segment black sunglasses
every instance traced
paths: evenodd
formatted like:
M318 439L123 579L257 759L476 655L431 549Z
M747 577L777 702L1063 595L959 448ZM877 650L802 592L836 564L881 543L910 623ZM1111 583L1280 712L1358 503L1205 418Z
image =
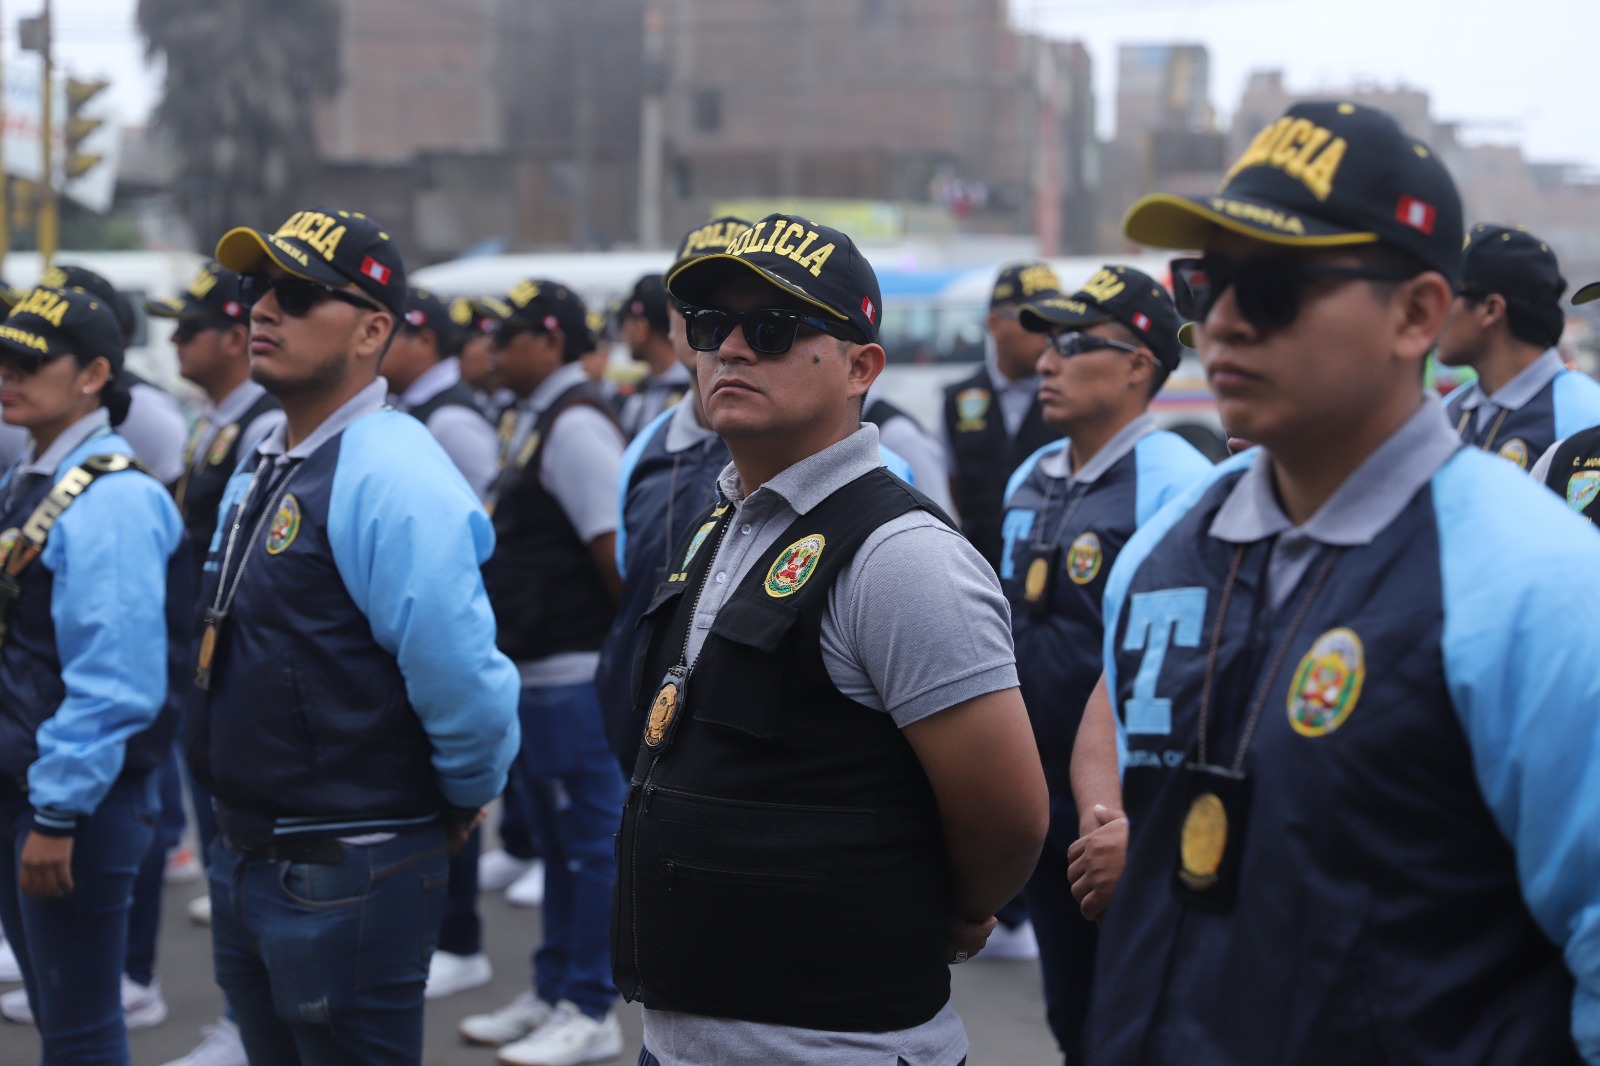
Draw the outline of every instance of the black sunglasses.
M741 327L746 341L752 350L758 354L775 356L784 354L792 348L801 327L805 326L848 341L856 341L857 337L839 324L816 317L782 309L754 309L736 313L710 309L689 309L685 314L686 338L692 349L705 352L717 352L736 326Z
M182 319L177 325L172 335L173 342L179 344L185 343L210 330L224 332L236 325L241 325L245 323L223 318Z
M1140 351L1139 346L1112 339L1075 331L1064 331L1051 335L1050 342L1052 348L1062 356L1067 357L1091 353L1096 351L1109 350L1131 353Z
M511 320L500 323L487 331L491 339L492 345L497 348L503 348L507 346L517 337L524 334L535 335L543 334L549 332L531 323L524 321Z
M246 308L252 308L270 291L275 293L278 306L284 313L293 317L303 317L317 306L329 300L338 300L368 311L386 311L387 309L359 294L328 284L286 274L275 277L260 275L243 275L240 280L241 301Z
M1274 255L1235 261L1216 256L1176 259L1171 262L1174 302L1183 318L1203 323L1221 295L1231 287L1241 315L1263 333L1286 328L1298 318L1305 291L1319 279L1402 281L1416 276L1413 270L1319 263L1296 255Z

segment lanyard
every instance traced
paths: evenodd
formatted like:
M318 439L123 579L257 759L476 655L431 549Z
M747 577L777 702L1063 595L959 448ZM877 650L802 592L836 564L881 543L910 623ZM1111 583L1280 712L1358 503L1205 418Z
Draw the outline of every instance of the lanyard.
M1500 413L1491 427L1488 435L1480 445L1480 450L1489 451L1509 412L1509 408L1501 408ZM1457 434L1460 436L1475 413L1475 408L1464 411L1457 427Z

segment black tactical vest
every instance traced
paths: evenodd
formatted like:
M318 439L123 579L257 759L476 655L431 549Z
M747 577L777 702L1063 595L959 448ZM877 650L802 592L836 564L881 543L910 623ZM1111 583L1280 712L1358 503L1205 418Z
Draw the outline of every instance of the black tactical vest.
M1578 432L1558 444L1546 477L1547 486L1563 496L1572 509L1593 523L1600 519L1600 426Z
M218 511L228 482L238 467L241 441L258 418L280 406L274 397L264 393L235 421L219 427L209 446L202 465L195 467L203 458L190 451L185 455L185 472L173 490L189 537L197 579L215 533L219 517Z
M636 701L650 713L623 816L611 938L615 981L626 998L657 1009L833 1031L894 1031L932 1019L950 998L946 949L950 902L940 817L927 775L889 715L850 700L829 680L819 635L831 587L873 530L918 507L940 514L934 503L880 468L841 488L784 532L720 609L673 716L662 716L654 705L660 678L677 662L722 530L735 514L725 503L695 526L693 557L662 585L645 617L634 677Z

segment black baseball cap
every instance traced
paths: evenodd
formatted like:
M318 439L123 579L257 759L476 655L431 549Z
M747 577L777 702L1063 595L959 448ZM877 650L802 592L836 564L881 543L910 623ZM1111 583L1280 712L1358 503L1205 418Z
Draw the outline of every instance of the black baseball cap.
M112 309L101 296L78 288L38 287L24 292L18 292L9 314L0 328L0 350L30 369L49 359L66 355L75 355L86 361L101 356L109 362L113 378L123 369L124 349L121 330Z
M1404 133L1387 113L1364 105L1335 101L1299 102L1260 133L1227 174L1222 189L1213 196L1183 197L1166 194L1148 195L1134 204L1123 221L1124 234L1139 244L1176 249L1202 249L1216 226L1268 243L1297 248L1352 247L1381 244L1405 251L1455 284L1460 278L1464 232L1461 201L1452 177L1430 148Z
M525 322L544 332L553 332L560 328L564 338L564 355L570 360L595 347L589 326L587 307L582 299L561 283L546 279L526 279L517 284L501 299L483 299L474 301L474 306L480 313L501 323Z
M670 294L690 307L704 307L714 300L719 289L733 278L753 275L851 327L862 343L875 343L882 314L882 299L876 273L849 236L838 230L797 217L775 212L756 222L752 228L736 237L726 251L709 253L674 267L665 280Z
M247 322L248 313L241 300L238 275L211 260L204 265L183 293L176 297L144 301L145 311L153 317L190 321L225 322Z
M449 317L458 334L467 335L476 333L487 334L492 332L499 317L484 313L479 301L466 297L456 297L449 302Z
M1600 299L1600 280L1580 287L1573 295L1571 301L1572 305L1580 305Z
M676 251L672 267L668 269L668 274L689 260L708 253L726 251L734 239L751 228L751 222L734 216L719 216L685 234Z
M110 309L125 345L132 336L136 325L134 307L105 277L87 268L71 265L53 265L45 271L38 284L37 288L62 289L79 289L96 297ZM0 288L0 304L9 309L25 295L28 290L15 290Z
M1130 267L1106 265L1071 297L1056 295L1024 305L1019 316L1020 325L1033 332L1050 333L1062 329L1078 329L1115 321L1132 331L1169 372L1178 366L1182 348L1178 335L1182 322L1171 297L1163 287L1148 275Z
M290 274L329 285L354 284L402 321L408 307L405 267L398 247L388 232L362 214L329 208L316 208L296 212L272 234L244 226L228 231L217 244L216 257L223 267L242 275L258 272L267 260Z
M1558 260L1548 244L1524 229L1481 223L1473 226L1467 234L1460 290L1464 293L1496 293L1509 298L1519 298L1534 306L1556 308L1568 284L1560 272Z
M1003 266L992 288L989 304L991 308L1003 305L1040 301L1061 294L1060 278L1049 264L1041 261L1020 261Z
M407 286L408 307L403 318L403 325L413 330L428 329L433 330L441 352L450 350L456 328L449 305L444 300L427 290Z
M648 274L638 279L629 294L620 301L616 316L619 321L632 317L644 319L653 331L665 334L668 330L668 297L663 274Z

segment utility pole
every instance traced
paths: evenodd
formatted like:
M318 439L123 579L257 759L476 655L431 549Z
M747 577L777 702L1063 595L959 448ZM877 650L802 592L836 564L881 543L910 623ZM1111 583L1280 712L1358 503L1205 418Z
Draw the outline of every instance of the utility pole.
M664 32L665 19L660 0L646 0L644 13L640 161L637 214L640 246L646 248L657 248L662 242L662 196L664 129L664 101L667 79Z
M38 187L40 199L38 214L38 245L42 271L50 268L57 248L59 226L57 197L53 177L53 116L52 112L53 80L52 41L53 32L51 0L43 0L41 54L42 60L41 107L41 179Z
M5 106L4 92L5 82L3 62L0 62L0 277L4 277L4 261L9 249L10 216L9 183L4 164L4 134L7 116ZM4 56L3 36L4 16L0 13L0 57Z

